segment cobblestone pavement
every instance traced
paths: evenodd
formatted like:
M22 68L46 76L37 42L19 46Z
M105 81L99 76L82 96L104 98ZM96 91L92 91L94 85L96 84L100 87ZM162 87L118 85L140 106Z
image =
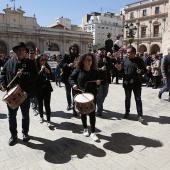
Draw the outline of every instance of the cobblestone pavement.
M73 117L71 111L66 111L65 87L59 88L52 83L54 90L52 94L52 99L51 103L52 115L51 119L54 127L50 130L47 126L45 121L42 125L39 122L39 115L34 117L32 110L30 110L30 128L29 135L31 136L31 140L27 143L22 142L21 123L21 113L19 109L18 114L18 143L14 146L8 146L8 140L10 136L8 128L7 111L6 104L2 101L0 101L0 170L49 170L53 169L66 170L81 170L87 169L92 170L105 170L109 169L132 170L136 169L139 170L170 170L170 103L166 100L168 97L168 93L164 93L161 100L157 97L159 89L154 89L143 87L142 94L144 117L148 125L144 125L137 121L136 107L134 99L132 96L131 109L131 115L129 120L123 119L124 109L124 91L121 84L120 85L112 84L111 83L108 96L105 100L103 118L96 118L96 129L100 142L97 143L92 141L90 137L84 137L82 133L83 129L80 118ZM4 93L0 92L0 98L3 98Z

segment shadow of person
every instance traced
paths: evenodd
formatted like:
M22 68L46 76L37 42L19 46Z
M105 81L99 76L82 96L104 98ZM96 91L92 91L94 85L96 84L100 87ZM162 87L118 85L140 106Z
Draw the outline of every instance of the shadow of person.
M72 131L72 133L76 133L79 134L83 133L83 125L81 125L69 122L63 122L59 124L52 122L50 123L54 126L53 127L57 129L62 130ZM96 129L95 128L96 132L101 132L101 130L97 128ZM89 131L89 133L91 129L89 125L88 127ZM81 124L81 121L80 122Z
M103 145L104 148L112 151L118 153L122 154L129 153L133 151L133 146L136 145L142 145L146 147L144 148L151 147L161 147L163 146L161 142L157 140L151 139L144 137L138 137L131 134L125 133L115 133L111 134L111 137L98 134L98 136L101 140L102 139L109 141Z
M30 141L26 143L21 140L19 140L19 143L36 150L42 150L45 152L44 159L50 163L61 164L68 162L72 159L71 158L76 156L77 158L82 159L88 154L89 154L96 157L102 157L106 156L106 152L102 149L99 148L92 144L90 144L80 141L73 139L63 137L57 140L52 141L50 140L38 137L36 137L30 136L31 140ZM33 142L38 142L38 144L36 144Z
M74 117L73 113L69 113L61 111L57 111L55 112L51 112L51 117L58 117L66 119L70 119ZM76 117L76 118L80 118L78 117L80 116Z
M0 113L0 119L6 119L7 117L7 115L2 113Z
M149 122L158 122L160 124L170 124L170 117L164 116L156 117L144 115L145 116L143 116L145 120L144 125L148 125ZM124 119L124 114L110 111L108 110L103 110L106 112L103 114L106 119L116 120L120 120ZM131 114L130 112L130 115L128 119L129 120L133 121L137 121L138 119L138 115L136 114Z

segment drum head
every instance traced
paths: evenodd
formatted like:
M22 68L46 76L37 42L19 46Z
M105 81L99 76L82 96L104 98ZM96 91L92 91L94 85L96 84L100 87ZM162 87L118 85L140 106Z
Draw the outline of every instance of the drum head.
M74 97L74 101L77 102L82 103L86 103L93 100L94 98L93 94L89 93L82 93L84 94L79 94Z
M15 86L15 87L11 89L4 95L3 100L7 98L9 96L16 90L18 86Z

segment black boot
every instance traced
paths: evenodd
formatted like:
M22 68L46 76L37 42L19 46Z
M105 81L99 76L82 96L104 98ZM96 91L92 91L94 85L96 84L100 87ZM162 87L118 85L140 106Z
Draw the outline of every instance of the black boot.
M27 134L23 134L23 140L24 142L28 142L30 139L29 135Z
M12 146L16 144L17 142L17 137L18 139L17 135L11 135L11 138L9 140L9 146Z

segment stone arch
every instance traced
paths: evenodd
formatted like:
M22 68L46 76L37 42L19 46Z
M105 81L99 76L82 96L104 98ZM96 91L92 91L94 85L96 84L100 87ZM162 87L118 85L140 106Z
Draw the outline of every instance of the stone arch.
M138 52L143 54L143 53L147 51L147 47L145 45L141 44L139 47L139 48Z
M0 55L7 55L7 44L2 40L0 40Z
M36 46L35 43L31 42L28 42L27 41L26 46L28 49L33 49L35 51L36 50Z
M50 51L59 51L60 49L59 50L59 45L56 43L51 43L49 49L50 47Z
M155 53L160 52L160 48L159 45L155 44L153 44L150 48L150 53L153 54L157 54Z

